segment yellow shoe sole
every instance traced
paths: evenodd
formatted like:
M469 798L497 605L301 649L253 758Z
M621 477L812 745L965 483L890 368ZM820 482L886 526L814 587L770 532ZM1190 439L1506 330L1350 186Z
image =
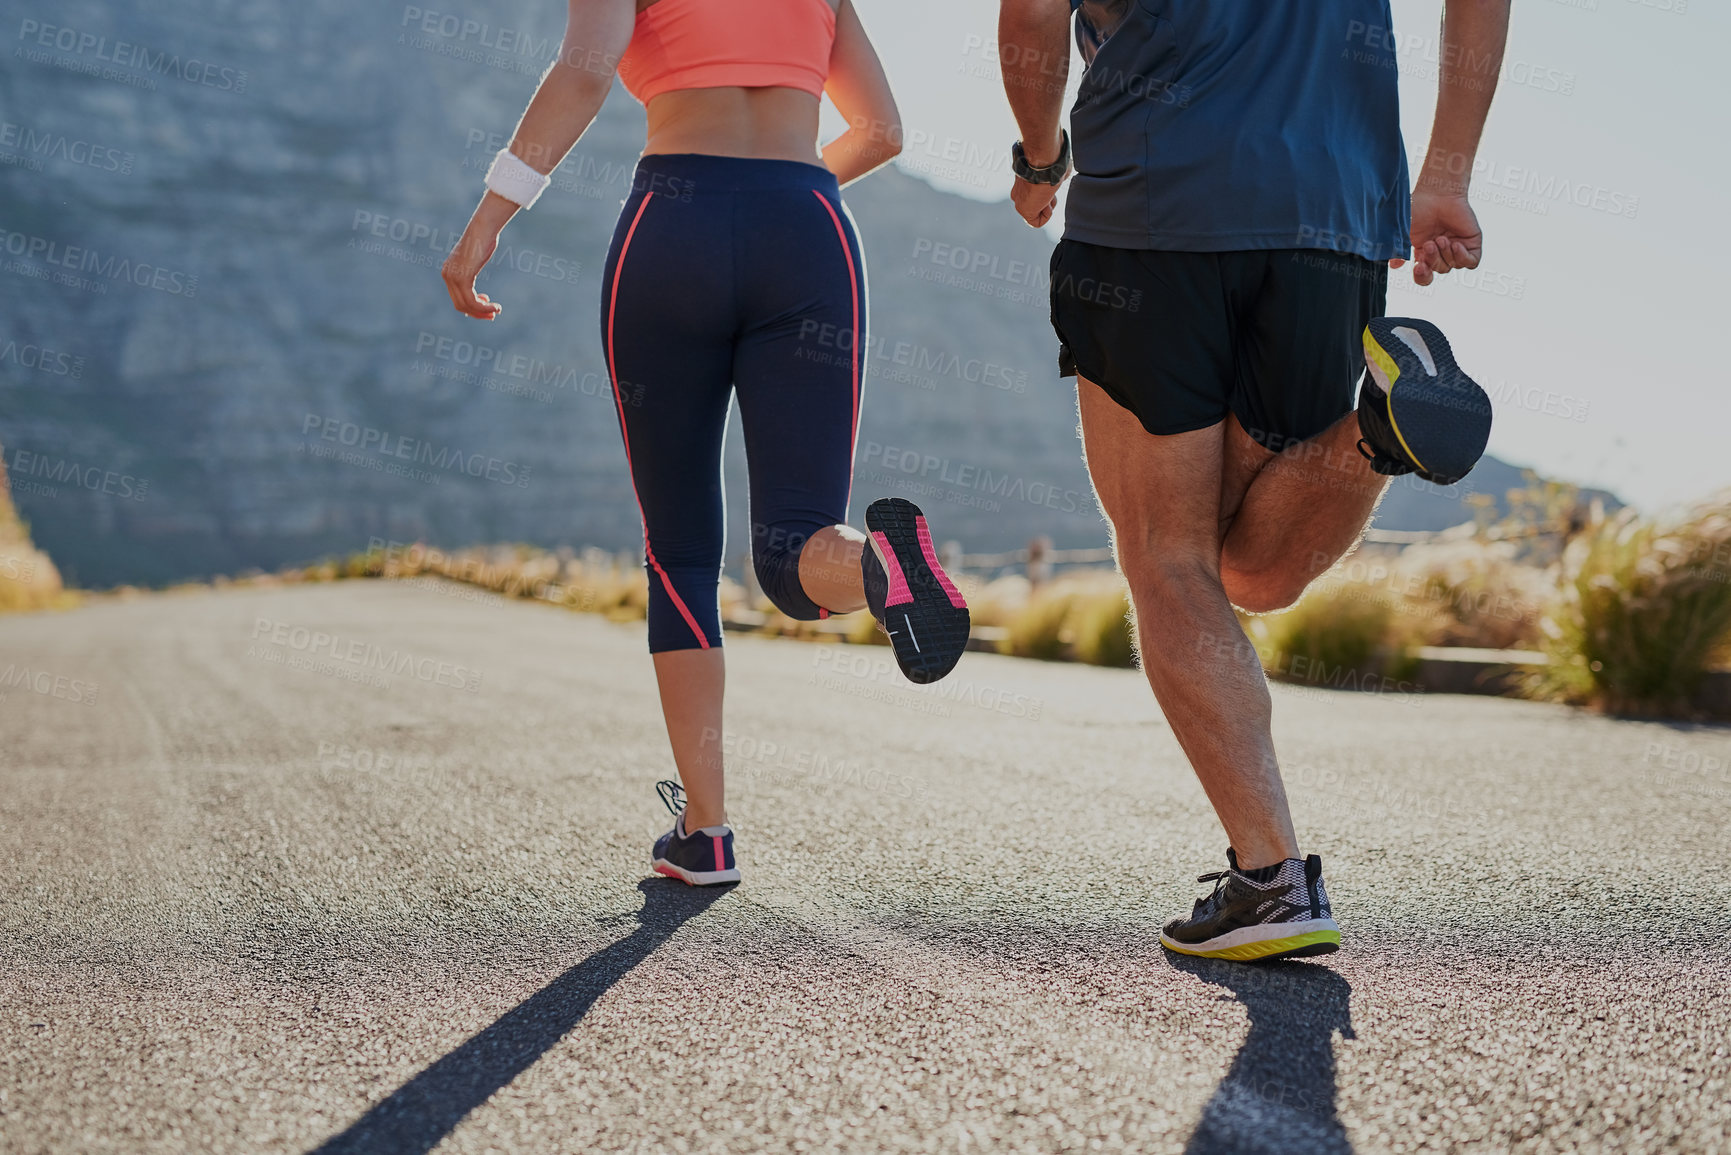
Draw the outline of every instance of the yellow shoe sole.
M1175 952L1197 957L1216 958L1234 961L1258 961L1292 957L1304 957L1334 952L1340 948L1341 938L1339 930L1317 930L1293 936L1256 941L1218 949L1200 949L1179 943L1162 933L1161 942L1164 947Z

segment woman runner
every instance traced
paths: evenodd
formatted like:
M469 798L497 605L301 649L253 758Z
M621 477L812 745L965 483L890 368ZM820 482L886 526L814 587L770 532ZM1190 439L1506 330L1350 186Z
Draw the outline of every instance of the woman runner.
M679 783L659 787L676 821L654 846L653 869L697 886L740 880L726 813L721 748L724 679L718 599L724 535L721 456L730 397L737 395L749 461L753 567L768 598L799 621L870 607L911 681L934 682L955 666L969 633L967 604L938 563L923 514L905 499L880 499L867 510L865 534L846 525L864 365L867 291L863 253L838 189L889 161L900 149L900 119L885 75L850 0L571 0L562 48L487 176L487 191L442 272L456 310L489 321L502 307L474 287L507 221L538 198L556 167L595 118L617 75L647 110L647 141L606 258L601 306L603 346L644 531L649 586L648 637ZM825 92L852 127L818 150L819 99Z

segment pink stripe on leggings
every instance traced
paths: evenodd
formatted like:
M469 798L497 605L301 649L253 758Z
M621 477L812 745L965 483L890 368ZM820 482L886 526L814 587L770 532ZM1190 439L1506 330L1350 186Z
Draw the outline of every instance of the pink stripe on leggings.
M609 293L607 323L607 361L620 417L621 429L634 495L644 527L645 557L658 576L665 591L698 640L702 649L711 648L711 644L654 555L650 539L646 515L636 488L626 421L614 358L614 320L619 282L631 241L652 196L652 192L646 194L629 228L617 262Z
M822 193L814 189L814 193L826 209L835 227L847 265L852 305L852 343L850 351L850 364L852 372L853 406L853 426L850 439L850 464L856 453L860 406L860 347L861 309L859 276L845 229L835 209ZM851 503L851 473L850 469L849 498Z

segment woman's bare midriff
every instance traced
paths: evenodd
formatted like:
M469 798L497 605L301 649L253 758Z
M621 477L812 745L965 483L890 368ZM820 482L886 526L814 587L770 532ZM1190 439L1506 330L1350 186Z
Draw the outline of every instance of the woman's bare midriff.
M819 98L797 89L722 87L678 90L655 96L647 107L648 129L644 155L694 153L717 156L783 160L822 165L817 146Z

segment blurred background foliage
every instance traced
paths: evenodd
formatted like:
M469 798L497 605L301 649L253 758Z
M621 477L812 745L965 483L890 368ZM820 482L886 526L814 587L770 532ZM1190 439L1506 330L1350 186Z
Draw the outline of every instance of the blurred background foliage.
M1479 651L1520 671L1509 685L1524 695L1625 715L1688 718L1715 712L1700 703L1704 680L1731 665L1731 492L1688 508L1649 518L1629 508L1607 513L1601 501L1563 484L1532 480L1489 508L1505 510L1401 546L1368 543L1317 580L1294 606L1272 614L1240 616L1248 638L1274 679L1333 688L1403 687L1425 653ZM518 544L445 551L416 543L238 579L255 584L352 579L445 580L624 621L643 618L648 585L637 557L595 549L554 551ZM1137 664L1127 587L1114 569L1097 565L1067 568L1055 576L961 571L957 577L971 605L977 646L1027 658L1126 668ZM50 608L74 601L0 490L0 611ZM788 619L753 588L724 578L721 608L731 630L794 638L883 644L875 624L864 611L808 623Z

